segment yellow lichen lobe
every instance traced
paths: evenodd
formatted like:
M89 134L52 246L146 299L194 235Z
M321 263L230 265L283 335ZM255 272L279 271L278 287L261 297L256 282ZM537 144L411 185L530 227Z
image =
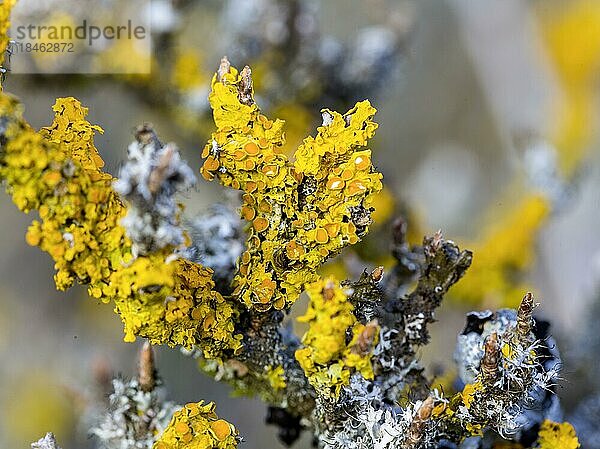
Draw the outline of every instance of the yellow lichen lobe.
M268 366L266 372L266 377L270 385L273 390L278 391L283 389L286 387L285 372L284 367L280 365L276 367Z
M310 382L323 395L337 397L342 386L348 385L352 372L359 372L367 379L373 379L373 371L371 363L372 352L377 342L379 327L373 323L365 325L359 323L353 313L353 305L347 300L350 292L342 287L332 277L313 283L307 287L310 303L306 314L297 320L307 323L309 327L302 339L303 347L297 350L295 355ZM352 338L350 342L346 343L347 332L351 332Z
M218 418L215 412L216 405L212 402L205 404L203 400L199 402L187 404L180 410L174 414L169 424L163 433L153 445L153 449L232 449L237 447L238 439L238 432L234 426L226 421Z
M360 102L345 115L324 109L325 125L318 128L317 136L306 138L291 160L284 153L284 121L272 120L262 115L253 100L248 101L244 79L235 68L226 66L227 71L214 76L209 98L217 128L201 154L205 159L201 172L206 179L218 178L222 184L244 192L240 215L249 223L247 248L240 261L239 272L234 281L235 293L247 306L260 310L279 309L292 305L306 285L317 280L316 270L330 257L340 252L344 247L356 243L368 232L373 196L382 189L381 174L375 171L371 159L371 152L365 147L378 125L372 120L375 110L368 101Z
M574 429L572 425L568 422L558 423L548 420L544 420L538 434L538 440L537 444L539 449L576 449L580 447L580 444Z

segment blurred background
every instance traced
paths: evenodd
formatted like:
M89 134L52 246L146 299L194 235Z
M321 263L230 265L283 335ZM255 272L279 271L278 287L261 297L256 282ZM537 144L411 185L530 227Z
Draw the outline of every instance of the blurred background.
M286 118L289 147L293 148L319 124L321 107L345 111L357 101L368 97L379 111L376 117L380 127L372 145L374 161L385 177L386 189L379 202L374 229L361 245L329 264L324 270L352 277L368 266L390 266L391 220L400 214L407 219L412 243L438 230L475 252L474 267L450 293L433 328L433 342L420 355L432 374L451 371L454 343L468 310L514 306L529 289L541 303L538 314L549 321L563 354L563 380L559 392L568 416L583 399L599 391L600 285L600 153L599 149L600 0L541 1L399 0L230 0L153 0L138 14L147 14L152 23L151 75L110 75L146 56L129 47L108 44L89 62L108 68L104 75L54 75L9 73L3 88L23 100L28 121L37 129L52 122L54 98L73 95L90 108L89 120L106 130L95 139L108 171L116 175L136 125L151 121L164 141L175 141L196 173L201 165L200 153L212 127L207 97L213 72L225 54L236 67L252 66L257 101L267 116ZM135 376L136 354L142 342L124 344L118 316L77 287L66 293L55 291L51 258L24 243L25 230L34 217L21 215L6 196L1 194L0 279L0 448L24 448L52 429L64 449L96 447L87 432L93 417L89 410L106 381L113 375ZM194 361L175 350L158 349L158 367L172 400L182 403L201 400L217 401L219 415L237 425L249 448L278 448L276 430L263 424L267 406L252 398L229 398L229 388L200 374ZM43 18L52 25L77 20L83 1L54 1L44 2L24 1L19 13ZM217 183L200 182L183 200L188 217L227 197ZM121 14L127 1L94 1L95 14ZM305 434L296 447L310 447L310 437ZM53 63L46 58L34 59L41 69Z

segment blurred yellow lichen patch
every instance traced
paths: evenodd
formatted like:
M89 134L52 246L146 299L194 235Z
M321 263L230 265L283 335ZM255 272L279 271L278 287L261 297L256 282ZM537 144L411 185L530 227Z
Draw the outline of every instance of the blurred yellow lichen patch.
M450 296L469 305L484 305L488 307L514 307L518 305L516 298L522 297L522 292L532 290L525 284L524 273L532 264L534 259L536 238L540 228L544 223L550 211L549 201L542 196L532 195L525 199L504 218L490 227L481 241L470 245L474 252L473 262L462 281L451 288Z
M312 126L315 118L310 113L307 108L299 104L284 103L272 109L272 115L279 118L285 122L285 142L283 150L287 156L292 157L296 148L300 145L307 134L313 129Z
M559 106L555 114L555 133L552 139L558 150L560 165L565 175L571 175L583 157L593 135L597 130L597 84L600 73L600 3L594 0L575 0L568 2L545 2L544 7L539 10L539 15L542 33L548 53L553 63L565 94L564 104Z
M266 371L266 377L271 387L276 391L286 388L285 373L283 366L279 366L275 367L269 366Z
M223 185L244 191L241 215L249 223L247 247L241 259L238 275L234 279L235 292L247 306L260 310L281 309L293 303L307 284L317 279L316 270L323 262L346 246L356 243L368 232L373 196L382 189L381 176L373 168L370 150L364 148L378 126L372 120L375 110L368 101L362 101L344 115L328 110L323 110L324 124L318 128L317 137L307 137L296 151L292 163L282 151L284 143L284 121L277 119L273 121L262 115L253 100L248 68L240 75L235 68L226 65L226 71L214 77L209 98L217 128L201 155L205 160L201 172L206 179L218 178Z
M393 216L395 210L396 202L394 196L389 187L384 186L379 194L374 196L372 204L374 210L372 214L373 226L375 229L390 220Z
M44 367L29 367L29 373L20 373L2 393L3 400L0 414L4 436L11 445L10 447L27 447L31 441L35 441L50 429L62 440L66 441L73 435L76 424L73 405L67 393L67 389L60 385L58 379Z
M42 72L51 72L56 70L60 70L62 64L65 64L65 58L75 58L81 47L81 41L73 38L69 33L63 33L55 31L65 29L74 30L77 24L73 16L63 11L55 11L43 22L42 26L47 30L55 30L46 32L40 33L40 38L35 41L39 48L44 48L48 51L34 51L30 53L38 69ZM71 44L73 52L64 51L60 51L67 44Z
M566 422L564 423L557 423L549 420L545 420L540 429L538 436L538 445L539 449L576 449L580 447L579 441L572 425Z
M215 412L216 406L213 402L206 404L202 401L197 403L190 403L174 414L170 423L163 433L154 444L153 449L231 449L237 447L238 439L238 432L233 425L219 418Z
M195 89L204 85L208 85L210 80L202 69L202 61L196 49L187 48L179 50L175 56L175 60L173 64L171 75L171 82L174 87L183 92Z
M113 44L105 50L98 54L93 61L92 67L100 73L105 73L122 74L127 77L143 82L151 82L150 72L152 68L153 60L148 47L144 47L149 43L142 41L138 41L131 39L115 39Z
M348 300L349 292L331 277L311 284L306 288L311 302L305 315L298 318L298 321L307 323L309 327L302 339L303 347L297 350L295 355L311 384L321 394L334 397L338 396L342 386L348 385L352 372L360 372L365 379L373 379L373 371L371 363L371 356L378 339L379 327L374 323L360 324L352 312L354 308ZM352 334L352 340L346 344L346 335L349 330Z

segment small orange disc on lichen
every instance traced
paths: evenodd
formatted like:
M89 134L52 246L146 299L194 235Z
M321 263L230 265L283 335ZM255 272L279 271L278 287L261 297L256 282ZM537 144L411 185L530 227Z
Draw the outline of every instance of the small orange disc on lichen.
M274 292L276 288L276 283L270 279L264 279L255 290L255 293L259 300L259 302L265 304L269 302L272 297Z
M248 194L244 194L242 197L242 198L246 204L250 205L254 205L256 202L256 201L252 195Z
M258 249L260 246L260 240L255 234L248 239L248 243L247 248L250 249Z
M262 217L258 217L253 221L253 225L254 229L258 232L261 232L267 229L269 224L268 220Z
M225 440L231 433L231 429L230 424L220 418L219 420L215 421L211 423L211 428L215 435L218 440L221 441Z
M323 244L328 242L329 238L328 232L323 228L317 228L316 231L315 235L315 239L318 243Z
M277 175L278 171L278 167L275 165L265 165L261 170L264 174L271 177Z
M347 191L348 195L352 196L363 193L367 190L366 186L360 181L359 180L355 180L348 185Z
M243 264L247 264L250 262L251 256L249 252L247 251L245 251L242 255L241 260Z
M219 168L219 161L214 158L210 156L205 160L204 165L205 170L213 171Z
M200 173L201 171L201 174L205 180L210 181L214 179L214 175L211 171L207 170L203 167L202 166Z
M366 169L370 164L371 162L369 157L364 155L358 155L354 160L355 165L357 169L362 170Z
M241 207L241 215L244 219L248 221L252 221L255 217L256 216L256 212L252 207L245 205Z
M249 159L247 160L246 160L244 165L245 169L249 171L254 170L254 169L256 166L255 160Z
M198 321L200 320L202 316L202 312L201 308L197 307L192 310L191 315L192 319Z
M330 238L334 238L338 235L340 231L340 227L339 223L329 223L324 226Z
M253 156L258 154L260 150L256 143L252 142L248 142L244 147L244 151L249 155Z
M331 177L327 182L327 188L333 190L340 190L344 188L345 184L344 180L339 177Z
M214 314L215 313L211 311L205 318L203 322L203 329L206 330L210 329L213 324L215 323L216 319Z
M262 137L261 137L258 142L258 146L263 149L267 148L269 146L269 142L266 138Z
M344 169L341 175L342 180L348 181L354 177L354 175L353 171L349 169Z
M257 190L257 183L253 181L248 181L246 184L246 188L245 190L250 193L252 193Z
M233 157L236 161L240 161L244 159L247 155L244 151L238 150L236 150L233 155Z
M190 429L186 422L177 422L175 425L175 430L178 434L182 435L186 434L190 432Z
M304 255L305 251L304 247L294 240L294 241L289 242L286 246L286 253L289 259L294 260L298 259L299 258L303 255Z

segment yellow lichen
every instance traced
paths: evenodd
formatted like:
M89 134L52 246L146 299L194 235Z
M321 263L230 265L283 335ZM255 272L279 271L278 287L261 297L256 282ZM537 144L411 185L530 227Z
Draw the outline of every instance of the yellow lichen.
M574 429L572 425L566 422L564 423L557 423L546 419L542 424L538 434L538 438L537 447L540 449L576 449L580 447L580 445Z
M93 142L94 134L102 129L84 120L88 110L73 98L58 99L53 108L55 115L52 125L37 133L24 122L20 106L12 97L0 95L0 115L6 122L4 133L6 142L0 155L0 177L6 181L7 189L16 205L25 212L38 208L40 220L32 223L27 234L27 241L47 252L55 261L57 289L67 289L75 282L88 284L89 295L105 302L115 301L115 309L125 323L125 340L132 341L137 336L148 338L152 343L187 346L200 345L206 357L218 357L224 351L237 351L241 346L239 335L234 335L234 303L226 301L214 288L211 270L184 260L167 261L171 256L172 248L166 248L161 252L133 259L130 242L119 222L127 210L112 189L113 178L100 170L104 164Z
M203 86L207 86L210 79L205 76L205 72L202 71L202 62L196 48L183 48L178 51L176 55L171 74L171 84L181 92L191 91Z
M483 390L483 386L480 382L476 382L471 384L466 384L463 389L459 394L465 407L468 409L471 405L473 403L476 392Z
M269 366L266 371L266 377L272 389L276 391L284 389L286 386L285 371L282 365L275 367Z
M271 120L262 115L254 101L241 101L241 96L247 94L244 78L232 67L219 78L215 74L209 99L217 128L202 154L205 159L201 172L206 179L218 178L223 185L244 191L241 216L249 222L247 247L241 259L239 271L234 280L235 294L249 306L259 310L280 309L293 303L307 284L317 279L316 270L323 262L346 246L357 242L368 230L373 195L381 190L381 174L374 171L370 150L364 148L378 126L371 120L376 110L366 101L360 102L345 115L324 109L325 125L318 128L317 137L308 137L296 151L293 162L283 153L284 137L282 120Z
M174 414L169 424L153 446L153 449L231 449L237 447L238 439L238 432L233 425L219 418L215 412L216 405L212 402L207 404L200 402L187 404L180 410Z
M531 291L530 287L524 283L524 274L531 266L534 260L536 235L550 213L550 205L547 199L538 195L533 195L528 197L506 217L500 222L494 224L488 231L480 243L470 245L475 255L472 264L461 282L452 287L450 291L451 296L471 305L484 305L488 307L516 307L515 298L521 298L521 291Z
M93 144L94 133L102 130L84 120L88 110L73 98L58 99L54 107L55 117L52 125L37 133L20 121L20 110L16 102L9 97L3 95L0 106L0 115L18 118L8 125L6 132L7 139L0 168L0 176L6 180L8 190L18 208L28 213L32 209L39 209L40 220L32 223L27 234L28 243L38 246L53 258L57 272L55 278L57 287L63 290L69 288L76 281L89 284L91 294L108 302L106 291L111 273L130 259L130 243L118 223L125 212L123 205L113 192L111 187L112 177L100 171L103 163Z
M297 320L307 323L309 327L302 339L303 347L297 350L295 355L310 382L321 394L337 397L342 386L348 385L352 372L359 372L367 379L373 379L371 360L372 351L377 341L379 329L375 324L364 325L358 322L353 313L353 307L348 300L349 292L331 277L314 283L307 287L310 303L306 314ZM352 334L352 340L347 345L346 336L349 330Z
M226 301L214 288L211 271L197 264L181 259L168 262L169 254L164 252L137 258L132 264L115 273L111 279L111 286L116 289L115 310L121 317L125 326L125 341L134 341L136 335L144 336L153 344L180 345L189 348L198 344L202 349L206 358L217 358L226 350L238 351L241 347L241 335L234 335L234 320L236 313L231 303Z
M560 2L539 9L540 29L549 58L555 69L557 77L564 94L554 110L552 139L558 151L559 166L567 177L573 175L582 160L586 155L597 128L597 84L600 73L600 4L594 0L574 0L569 2Z

